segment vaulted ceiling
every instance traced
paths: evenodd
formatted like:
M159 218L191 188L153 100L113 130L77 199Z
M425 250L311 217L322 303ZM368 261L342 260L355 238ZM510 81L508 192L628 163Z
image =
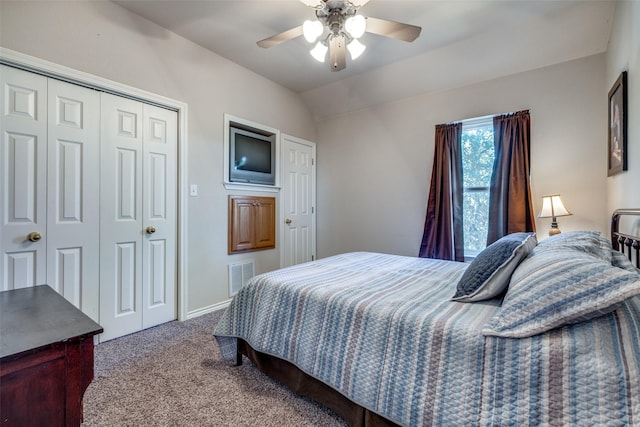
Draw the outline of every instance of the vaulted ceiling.
M447 89L554 64L606 51L615 9L615 1L609 0L372 0L360 9L362 15L408 23L423 27L419 39L409 43L367 33L359 40L368 47L361 57L353 62L348 56L346 70L331 72L328 64L315 61L309 54L310 45L301 37L268 49L257 47L257 41L297 26L314 16L314 11L297 0L113 0L119 5L226 58L292 90L301 94L316 117L332 115L402 98L420 93Z

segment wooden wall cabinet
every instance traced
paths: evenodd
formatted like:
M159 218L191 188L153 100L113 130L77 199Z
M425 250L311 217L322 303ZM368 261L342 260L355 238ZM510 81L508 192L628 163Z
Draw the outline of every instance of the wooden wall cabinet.
M275 248L276 218L276 202L275 197L241 196L229 196L228 216L229 220L228 229L228 254L243 252Z

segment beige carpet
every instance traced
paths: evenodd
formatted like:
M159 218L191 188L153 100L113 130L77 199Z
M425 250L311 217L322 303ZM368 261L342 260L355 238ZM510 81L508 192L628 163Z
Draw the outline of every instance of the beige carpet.
M328 410L309 400L299 397L261 373L246 359L242 367L235 367L222 360L212 334L222 312L220 311L183 322L173 322L98 345L95 350L95 376L84 397L84 426L345 426L344 421Z

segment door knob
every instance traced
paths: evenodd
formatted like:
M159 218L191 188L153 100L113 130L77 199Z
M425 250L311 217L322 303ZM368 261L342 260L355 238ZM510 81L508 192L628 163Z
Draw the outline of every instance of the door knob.
M285 224L289 225L290 224L292 223L292 220L288 218L286 219L285 220Z
M146 233L148 234L152 234L156 232L156 231L155 227L151 226L150 226L146 228Z
M38 232L32 232L27 235L27 239L32 242L36 242L40 240L41 240L42 237L40 233Z

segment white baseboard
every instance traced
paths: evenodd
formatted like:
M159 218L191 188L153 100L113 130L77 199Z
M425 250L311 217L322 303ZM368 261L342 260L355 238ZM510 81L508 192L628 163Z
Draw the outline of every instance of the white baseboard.
M231 301L231 299L219 303L202 308L192 311L187 312L187 319L191 319L206 314L219 310L224 309L228 307Z

